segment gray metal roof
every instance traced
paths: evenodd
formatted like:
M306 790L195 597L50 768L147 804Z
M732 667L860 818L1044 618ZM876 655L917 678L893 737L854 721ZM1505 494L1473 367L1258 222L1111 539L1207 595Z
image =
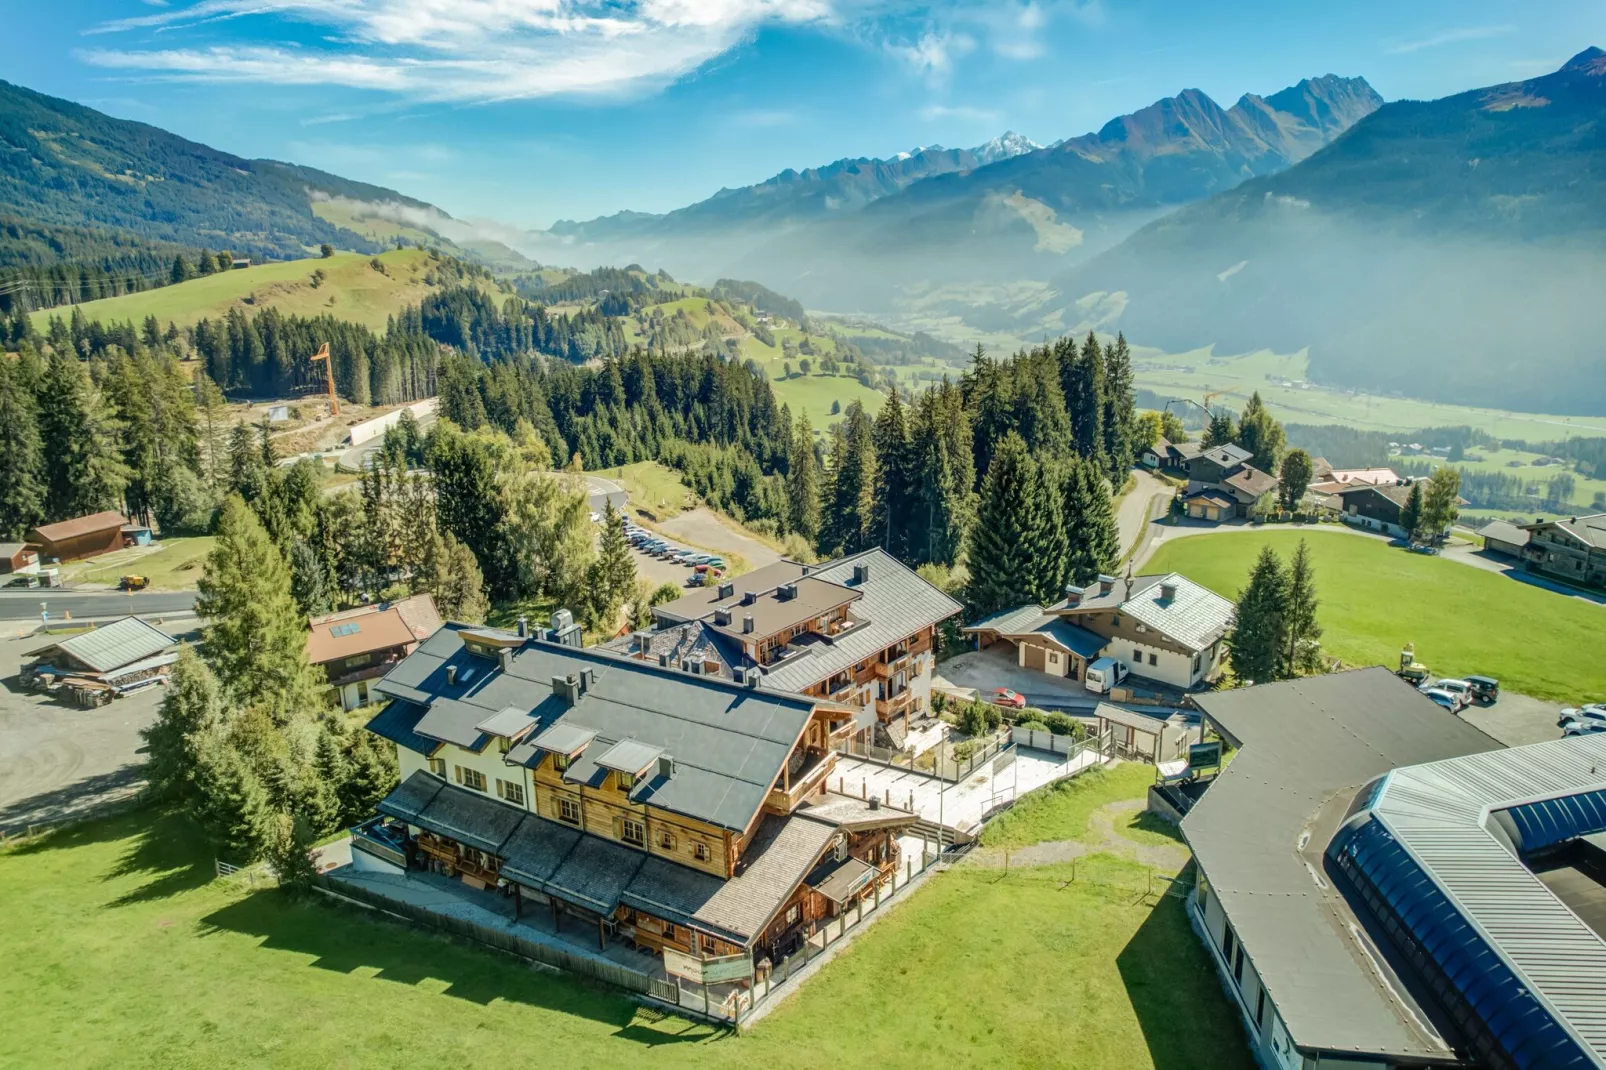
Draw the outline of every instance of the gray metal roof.
M812 644L765 671L769 686L798 692L882 651L897 642L961 612L961 605L889 554L875 549L837 560L811 570L810 576L854 590L863 596L853 604L852 615L860 623L822 643ZM869 578L861 583L854 580L854 568L860 565L869 565Z
M993 613L972 624L962 626L961 631L972 632L985 630L996 631L1002 634L1012 634L1027 630L1044 616L1044 607L1034 604L1029 604Z
M431 706L416 728L417 733L470 747L480 744L479 722L510 705L537 718L536 743L555 725L573 725L596 733L572 771L585 776L598 758L616 743L631 739L675 757L674 776L643 776L630 797L738 831L748 827L813 712L815 700L762 687L750 689L728 681L682 673L602 651L577 649L532 639L511 653L510 670L503 672L496 661L467 654L459 634L460 625L447 624L400 663L376 685L381 692ZM553 676L581 675L591 669L595 678L572 706L551 691ZM446 681L450 666L456 666L456 683Z
M1564 530L1583 543L1597 549L1606 549L1606 513L1573 517L1551 521L1541 521L1525 526L1530 532L1542 530L1552 526Z
M573 755L584 749L597 735L596 731L573 723L561 721L552 725L530 740L531 746L539 750L566 755Z
M1194 651L1203 650L1222 637L1231 626L1234 610L1233 602L1174 572L1161 577L1142 577L1147 583L1141 587L1134 581L1132 594L1121 604L1120 611L1165 636ZM1174 584L1175 594L1169 599L1162 597L1162 587Z
M1307 1048L1427 1058L1444 1057L1450 1049L1397 978L1388 984L1385 957L1365 939L1354 912L1323 871L1324 849L1364 785L1394 768L1501 749L1500 744L1426 698L1385 668L1370 668L1193 696L1209 720L1242 749L1183 819L1183 834L1296 1045Z
M632 774L641 773L663 753L661 749L633 740L624 740L615 744L596 759L596 764L606 769Z
M1490 832L1491 813L1512 807L1606 789L1606 734L1568 738L1397 769L1386 777L1371 805L1372 817L1382 822L1522 979L1529 993L1543 1003L1597 1056L1597 1066L1606 1066L1606 942Z
M66 638L29 652L27 656L36 657L57 650L69 655L95 672L104 673L157 654L174 645L176 641L170 636L135 616L129 616L82 633Z
M514 739L538 723L527 711L515 706L508 706L475 725L479 731L491 735Z
M415 732L417 725L427 712L426 708L402 699L394 699L386 704L366 725L368 731L418 753L429 755L440 745L438 740Z
M1504 520L1497 519L1491 521L1476 531L1476 535L1483 538L1509 543L1520 546L1524 545L1530 540L1531 532L1525 528Z

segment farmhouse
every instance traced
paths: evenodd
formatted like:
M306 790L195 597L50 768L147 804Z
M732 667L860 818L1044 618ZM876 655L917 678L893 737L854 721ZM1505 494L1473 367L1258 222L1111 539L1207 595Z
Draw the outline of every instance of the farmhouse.
M608 646L620 652L688 672L738 679L751 670L762 672L765 685L860 709L862 726L886 745L902 748L909 722L927 709L938 625L961 612L961 606L886 552L877 549L814 566L784 560L654 608L655 630L621 638Z
M1072 679L1082 679L1088 664L1106 655L1127 663L1133 673L1183 690L1213 679L1224 657L1223 639L1232 622L1234 604L1177 573L1121 579L1103 574L1089 587L1067 586L1063 600L1051 606L1026 605L995 614L961 629L975 636L978 649L1002 639L1016 645L1019 665Z
M600 948L614 941L663 955L666 968L700 981L707 962L741 963L734 976L746 979L792 951L822 923L876 892L899 865L898 831L915 823L917 815L873 799L846 798L826 790L839 743L856 731L856 709L762 686L759 673L734 682L556 640L576 638L566 611L557 613L553 629L536 635L447 623L376 685L390 701L367 727L397 744L401 783L354 839L354 865L422 869L513 898L516 911L548 910L554 922L594 934Z
M1545 522L1522 526L1530 540L1522 547L1522 559L1528 571L1575 584L1606 588L1606 513Z
M1277 488L1277 477L1261 471L1248 463L1253 454L1235 444L1229 443L1200 451L1187 462L1189 481L1184 493L1185 504L1202 495L1209 495L1215 503L1207 506L1201 498L1199 518L1210 519L1209 510L1216 509L1220 515L1215 519L1224 519L1227 515L1245 517L1253 505L1261 496ZM1190 515L1194 515L1193 506L1189 504ZM1229 503L1224 509L1220 503Z
M1282 1067L1606 1067L1606 1020L1600 1013L1606 985L1606 891L1601 883L1606 825L1606 736L1570 738L1507 750L1380 667L1196 696L1206 725L1240 751L1183 817L1182 830L1200 870L1190 913L1263 1065Z
M27 537L30 544L37 546L42 558L68 561L89 557L121 549L124 544L123 528L127 521L118 511L104 511L52 524L43 525L29 531Z
M353 710L370 702L371 682L384 674L443 625L430 593L424 593L384 605L372 605L311 618L307 646L308 662L325 672L329 686L344 709Z
M1150 446L1146 447L1139 455L1139 461L1147 467L1170 472L1186 471L1191 460L1200 454L1202 447L1195 443L1173 443L1161 436Z

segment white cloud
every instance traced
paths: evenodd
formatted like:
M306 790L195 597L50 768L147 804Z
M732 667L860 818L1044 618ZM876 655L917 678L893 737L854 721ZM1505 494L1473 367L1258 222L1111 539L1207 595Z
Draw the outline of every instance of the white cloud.
M994 109L962 105L947 105L932 103L922 107L919 112L920 118L928 122L950 119L981 123L995 123L1001 119L1003 113Z
M1490 26L1466 27L1451 29L1422 38L1408 41L1400 41L1386 47L1385 51L1390 54L1406 54L1450 44L1496 37L1510 33L1515 28L1509 25L1492 25Z
M767 24L829 24L837 18L836 0L198 0L184 7L104 23L90 32L103 35L136 30L176 31L205 22L268 15L326 28L339 49L306 49L276 42L157 49L91 48L79 53L90 64L185 81L345 86L442 101L479 101L561 95L616 94L670 83L743 42Z
M889 42L885 47L889 53L926 78L930 84L940 84L952 74L955 61L974 50L976 41L967 34L940 30L927 30L914 42Z

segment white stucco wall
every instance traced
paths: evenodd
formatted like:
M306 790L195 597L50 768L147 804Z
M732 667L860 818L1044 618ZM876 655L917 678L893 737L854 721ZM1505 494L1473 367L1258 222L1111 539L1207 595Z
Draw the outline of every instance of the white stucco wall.
M504 802L497 790L497 779L521 784L524 790L524 810L533 811L533 785L530 771L520 766L510 766L505 763L494 739L481 754L476 754L452 745L443 745L436 757L446 762L445 779L447 783L467 787L458 780L456 767L460 766L478 771L486 778L485 796L499 802ZM406 748L398 748L398 769L402 781L418 769L429 770L429 762L423 755Z

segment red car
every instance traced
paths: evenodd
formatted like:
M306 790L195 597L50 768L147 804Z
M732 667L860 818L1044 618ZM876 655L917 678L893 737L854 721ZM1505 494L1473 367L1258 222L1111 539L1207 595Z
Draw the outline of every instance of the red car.
M997 688L993 694L992 703L998 706L1017 709L1023 709L1026 705L1026 701L1023 696L1008 688Z

